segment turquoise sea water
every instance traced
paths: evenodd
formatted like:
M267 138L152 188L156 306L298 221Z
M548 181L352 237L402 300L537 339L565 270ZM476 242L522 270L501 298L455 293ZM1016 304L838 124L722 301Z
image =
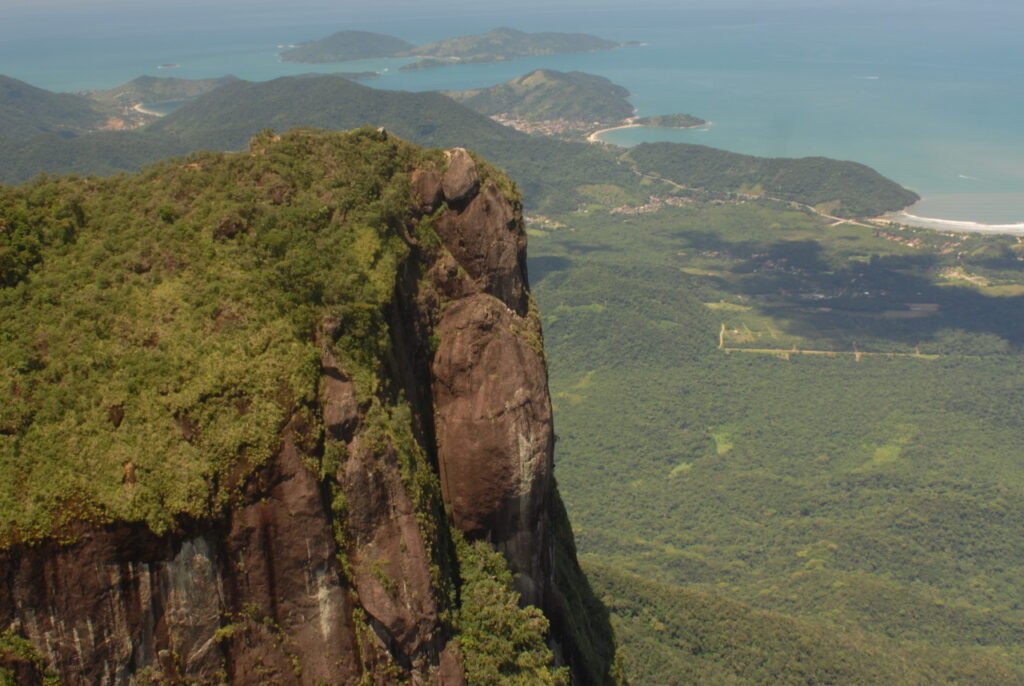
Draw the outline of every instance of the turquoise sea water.
M640 115L687 112L712 121L707 130L630 129L609 133L604 140L621 145L660 140L700 143L744 153L773 156L821 155L863 162L920 193L925 200L913 209L915 215L1000 224L1024 222L1024 40L1024 10L1009 5L953 3L943 9L918 12L860 8L777 11L690 11L678 9L518 13L508 10L456 17L442 13L399 17L361 14L356 21L343 11L265 16L240 22L235 15L188 20L176 16L157 22L126 14L115 21L99 16L44 17L27 14L0 25L0 72L52 90L73 91L114 86L142 74L196 78L233 74L253 81L311 72L382 70L382 76L366 84L378 88L414 90L457 89L495 84L539 67L599 73L628 88ZM416 42L489 29L500 24L530 30L578 30L614 39L643 41L647 45L600 53L532 58L507 63L404 72L397 70L406 60L380 60L316 66L282 63L278 48L347 27L388 32ZM156 69L167 63L181 65L174 69Z

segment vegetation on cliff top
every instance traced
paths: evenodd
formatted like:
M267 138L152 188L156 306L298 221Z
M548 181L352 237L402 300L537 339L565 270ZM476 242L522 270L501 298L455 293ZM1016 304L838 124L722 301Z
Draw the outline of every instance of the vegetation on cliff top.
M266 134L253 140L251 154L201 154L156 165L141 174L98 181L77 178L43 179L19 188L0 188L0 336L0 389L7 400L0 408L0 544L59 534L67 521L144 521L156 532L167 531L178 517L212 516L229 501L244 475L264 462L277 448L281 428L297 408L315 397L319 366L312 333L324 315L339 319L343 333L336 349L365 392L372 392L387 338L380 308L392 297L396 270L408 251L399 231L411 204L408 171L428 152L366 130L344 136L295 132L279 138Z

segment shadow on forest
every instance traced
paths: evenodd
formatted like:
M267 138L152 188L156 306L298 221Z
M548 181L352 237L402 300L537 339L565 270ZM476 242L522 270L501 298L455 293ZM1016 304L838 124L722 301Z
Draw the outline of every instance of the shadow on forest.
M551 274L568 270L572 266L572 262L569 258L558 256L541 256L539 257L531 257L528 261L528 272L531 285L536 285L542 281Z
M812 339L828 339L841 346L881 340L911 345L936 341L942 333L943 349L949 352L976 353L977 340L964 340L961 350L953 330L997 336L1015 347L1024 346L1024 297L991 297L969 287L937 286L924 272L939 263L933 254L874 256L867 262L830 263L818 241L730 242L711 232L679 232L673 236L706 257L730 261L729 276L717 279L719 288L748 298L762 313L786 320L785 330L791 334ZM979 261L975 267L991 266Z

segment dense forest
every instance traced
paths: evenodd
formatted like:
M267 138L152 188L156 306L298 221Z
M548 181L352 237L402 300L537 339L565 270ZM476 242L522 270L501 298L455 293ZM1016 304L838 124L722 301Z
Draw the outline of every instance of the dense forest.
M1019 575L1024 553L1016 528L1024 515L1019 444L1024 382L1024 334L1019 315L1024 297L1024 249L1017 238L958 235L824 220L810 211L767 200L725 203L684 196L679 206L649 203L641 212L594 203L583 213L534 222L531 231L531 274L544 319L558 423L558 475L589 571L612 614L628 671L636 683L1024 683Z

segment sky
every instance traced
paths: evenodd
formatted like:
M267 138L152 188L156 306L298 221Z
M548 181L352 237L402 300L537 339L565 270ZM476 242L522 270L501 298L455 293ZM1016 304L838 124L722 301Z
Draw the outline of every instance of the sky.
M25 31L71 32L85 30L97 24L136 30L169 24L177 28L221 24L228 18L238 28L275 21L295 26L324 21L357 25L386 25L390 19L398 23L429 17L434 20L447 16L456 19L493 17L510 21L519 15L525 24L535 23L544 16L561 17L554 29L571 29L571 18L576 12L583 23L588 15L602 12L719 11L752 10L758 12L827 11L838 9L884 11L914 17L931 12L1002 13L1024 16L1024 3L1019 0L633 0L625 5L619 0L501 0L290 0L102 0L0 0L0 38L23 36Z

